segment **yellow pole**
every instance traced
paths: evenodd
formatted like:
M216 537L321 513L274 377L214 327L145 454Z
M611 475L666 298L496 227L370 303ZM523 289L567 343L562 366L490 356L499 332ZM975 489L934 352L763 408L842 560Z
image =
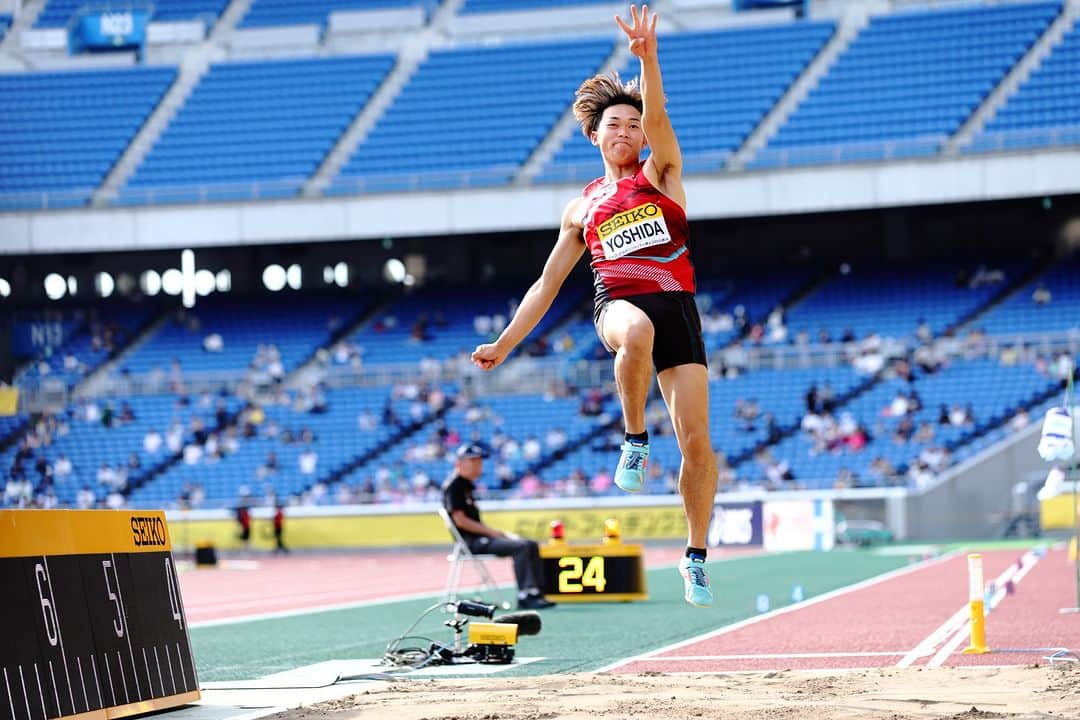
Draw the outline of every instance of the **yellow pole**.
M963 650L963 654L984 654L991 651L986 645L985 628L985 611L983 595L984 589L982 555L977 553L968 554L970 625L970 645Z

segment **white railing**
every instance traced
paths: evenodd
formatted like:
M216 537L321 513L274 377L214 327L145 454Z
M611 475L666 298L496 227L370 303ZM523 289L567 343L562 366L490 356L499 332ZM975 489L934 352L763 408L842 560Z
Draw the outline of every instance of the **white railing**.
M1080 145L1080 125L1071 125L1040 128L1026 128L996 131L985 131L975 136L971 142L961 148L962 152L977 152L1026 149L1032 147L1052 147Z
M316 379L331 389L349 387L384 387L417 381L467 383L474 392L487 395L533 394L546 392L554 382L566 382L577 387L601 387L612 381L611 363L607 360L574 360L558 354L539 358L517 357L494 373L483 373L461 357L421 366L420 360L391 363L368 364L358 368L347 365L328 365L304 374L303 383ZM713 353L710 359L714 365L722 359L725 365L745 371L837 366L848 364L858 355L858 342L798 345L733 346ZM957 337L954 358L999 357L1006 348L1025 348L1027 352L1050 356L1063 352L1080 357L1080 327L1065 332L983 336L972 342ZM227 391L253 397L271 385L253 377L244 369L232 371L184 371L183 390L190 393ZM60 407L88 393L74 392L59 378L37 378L24 375L18 382L21 407L26 411ZM174 391L170 379L162 373L149 372L134 374L112 374L103 381L94 383L94 396L101 397L166 394ZM911 341L885 339L880 350L886 360L904 355L915 347Z
M939 134L897 139L808 145L783 148L772 148L767 146L758 152L748 164L748 168L770 169L820 164L894 160L937 155L947 139L946 134Z

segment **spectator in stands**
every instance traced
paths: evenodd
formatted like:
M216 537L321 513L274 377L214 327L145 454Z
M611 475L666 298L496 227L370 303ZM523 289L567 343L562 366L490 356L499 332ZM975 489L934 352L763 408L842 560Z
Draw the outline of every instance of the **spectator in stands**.
M1046 305L1050 303L1052 299L1052 295L1049 289L1040 282L1032 294L1032 300L1035 305Z
M143 441L143 447L144 451L151 455L156 454L161 448L163 444L163 439L160 433L155 429L151 427L144 436Z
M136 417L134 411L128 402L124 401L122 404L120 412L117 417L117 421L123 424L128 424L135 421Z
M935 434L933 424L927 421L923 421L919 426L913 438L915 442L922 443L929 443L933 441Z
M490 455L486 448L476 443L465 443L456 452L454 471L442 486L443 505L470 550L475 553L488 553L503 557L512 555L518 590L518 608L523 609L545 609L555 605L543 597L540 589L543 585L543 570L537 543L494 528L484 523L475 500L475 486L483 471L483 460Z
M298 458L298 464L301 475L310 475L314 474L318 460L318 455L312 448L308 447L302 451Z
M709 428L708 373L700 320L694 297L693 267L687 250L686 195L681 176L683 159L666 108L657 50L656 16L631 5L632 25L615 18L629 42L630 53L639 58L643 93L633 83L623 85L616 74L591 77L579 87L573 109L585 136L600 149L606 172L565 207L559 237L538 280L530 288L512 320L495 342L478 346L471 358L481 369L492 370L533 330L547 312L570 271L588 247L597 279L596 326L601 341L615 357L615 376L623 411L625 439L613 481L625 491L639 492L644 484L649 447L645 408L654 372L669 408L682 456L680 483L689 530L686 556L679 564L688 603L708 607L713 600L705 572L706 536L711 517L717 475ZM643 163L641 155L647 143L652 153Z
M959 427L972 424L974 420L968 409L958 404L954 404L949 411L949 424L955 427Z
M93 507L96 503L97 499L92 489L87 485L83 485L76 495L75 502L76 508L81 509L88 509Z
M920 317L917 322L915 334L916 337L920 343L928 343L933 338L933 334L931 328L924 318Z
M1017 432L1027 427L1030 423L1030 418L1026 409L1020 408L1009 423L1009 427L1013 432Z
M204 351L210 353L218 353L223 351L224 343L222 336L218 333L214 332L209 334L203 339L202 346Z
M885 457L878 455L871 463L869 469L869 476L877 484L890 484L897 473L895 468Z
M71 475L73 471L73 466L71 461L65 454L61 453L57 458L52 467L52 474L59 479L64 479Z

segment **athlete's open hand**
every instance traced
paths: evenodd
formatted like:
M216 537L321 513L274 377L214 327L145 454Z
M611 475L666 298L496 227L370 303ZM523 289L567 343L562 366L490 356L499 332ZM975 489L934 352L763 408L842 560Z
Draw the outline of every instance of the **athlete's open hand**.
M496 344L481 344L475 349L471 356L472 361L475 365L483 370L490 370L495 368L505 360L507 353L500 350Z
M618 25L628 37L630 52L635 56L641 58L653 55L657 52L656 25L658 16L654 12L651 16L647 5L642 5L640 13L635 5L631 5L632 26L625 23L622 18L616 15L615 20Z

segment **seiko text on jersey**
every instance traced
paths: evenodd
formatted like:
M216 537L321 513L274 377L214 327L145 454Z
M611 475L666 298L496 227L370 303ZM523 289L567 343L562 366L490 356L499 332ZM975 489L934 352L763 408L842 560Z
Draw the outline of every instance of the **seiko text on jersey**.
M644 248L670 242L671 237L660 207L653 203L646 203L613 216L597 228L598 234L606 259L610 260L622 257Z

